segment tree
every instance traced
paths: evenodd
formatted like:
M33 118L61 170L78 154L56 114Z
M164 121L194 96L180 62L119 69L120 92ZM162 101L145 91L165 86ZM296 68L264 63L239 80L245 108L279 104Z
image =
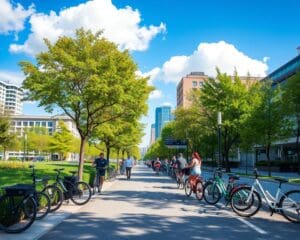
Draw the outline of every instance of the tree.
M56 131L50 139L49 148L50 151L59 153L60 159L60 160L64 160L64 157L65 159L67 153L72 152L72 151L74 148L73 146L74 142L74 138L71 132L69 131L64 122L60 121L59 121L57 130Z
M287 113L289 117L294 117L296 121L296 125L295 123L296 129L296 149L298 161L298 172L300 175L300 146L299 142L300 136L300 71L294 75L287 80L285 86L284 84L283 92L283 96L284 109L287 110Z
M5 160L5 153L8 146L11 145L11 136L9 132L10 127L10 123L7 117L3 116L1 116L0 119L0 146L2 146L3 150L3 157Z
M128 51L120 51L116 45L101 37L101 33L94 34L90 31L78 29L74 38L64 36L59 38L55 44L51 44L49 40L45 40L48 50L37 55L36 59L37 65L27 62L21 62L20 64L26 77L23 83L23 88L29 91L27 99L39 101L39 106L44 106L46 110L50 112L55 108L59 108L75 122L81 140L80 145L80 154L78 172L80 180L82 178L84 159L84 147L89 137L97 127L103 124L127 115L140 115L146 113L147 109L146 101L152 88L147 85L147 78L138 77L136 73L137 67Z
M259 103L256 108L252 112L250 117L247 119L246 124L247 128L243 130L244 139L247 138L248 143L259 144L265 147L268 164L268 175L271 176L271 166L270 151L272 143L273 143L279 140L282 140L290 136L291 130L291 124L290 120L286 117L284 109L281 95L282 95L281 91L279 87L276 88L272 87L272 81L270 80L261 84L259 99Z
M227 75L222 73L217 68L217 75L216 79L210 78L204 85L197 100L200 106L199 110L205 120L206 128L216 132L217 126L217 112L222 112L223 119L222 128L222 138L223 158L225 159L226 171L230 173L229 156L230 151L239 140L240 135L240 131L244 126L245 120L248 115L253 104L252 103L253 100L249 94L249 84L242 83L242 82L236 72L233 77Z
M49 151L50 137L48 130L44 127L35 127L33 128L28 128L26 132L27 136L27 140L23 139L23 141L27 141L25 143L27 146L27 151L34 151L39 153L40 155Z

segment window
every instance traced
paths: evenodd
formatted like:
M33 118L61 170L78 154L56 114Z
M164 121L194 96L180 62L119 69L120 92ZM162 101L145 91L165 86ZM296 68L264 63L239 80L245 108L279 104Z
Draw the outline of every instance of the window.
M17 126L21 126L22 125L21 121L18 121L17 124ZM10 109L11 109L11 108L10 107Z
M35 126L40 127L40 122L35 122Z
M193 87L197 87L197 81L193 81L193 83L192 81Z
M30 121L29 124L30 126L34 126L34 122L32 121Z
M53 127L53 122L48 122L48 127Z
M199 83L199 87L202 88L204 83L205 82L200 81Z
M42 122L42 126L45 127L46 127L46 122Z
M23 126L27 127L28 126L28 122L23 122Z

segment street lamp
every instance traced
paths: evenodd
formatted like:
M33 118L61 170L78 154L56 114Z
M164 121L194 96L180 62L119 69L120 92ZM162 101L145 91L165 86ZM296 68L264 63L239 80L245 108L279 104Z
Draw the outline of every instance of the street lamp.
M217 116L218 130L218 162L217 167L220 168L221 166L221 130L222 120L222 116L221 112L218 112Z

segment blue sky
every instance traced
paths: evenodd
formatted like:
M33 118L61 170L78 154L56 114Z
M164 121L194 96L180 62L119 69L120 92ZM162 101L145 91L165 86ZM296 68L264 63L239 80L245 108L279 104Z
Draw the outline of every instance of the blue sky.
M300 45L300 20L299 16L300 2L296 0L250 1L241 1L233 0L229 1L173 0L155 0L151 1L135 0L95 0L95 2L58 0L46 1L18 0L0 0L0 78L20 82L22 78L18 64L21 60L35 61L33 55L43 47L41 39L44 35L54 41L59 34L72 34L73 30L81 24L94 30L101 27L109 39L119 44L121 48L129 48L140 69L140 74L151 74L151 82L157 89L149 101L149 115L143 118L143 122L147 125L142 145L146 146L149 142L150 125L154 120L154 113L155 107L165 104L176 105L176 85L180 78L191 71L203 71L209 75L213 75L214 66L219 66L222 71L231 73L235 66L242 76L246 70L255 75L264 76L297 55L295 48ZM44 114L43 109L37 108L36 104L26 103L24 107L24 114Z

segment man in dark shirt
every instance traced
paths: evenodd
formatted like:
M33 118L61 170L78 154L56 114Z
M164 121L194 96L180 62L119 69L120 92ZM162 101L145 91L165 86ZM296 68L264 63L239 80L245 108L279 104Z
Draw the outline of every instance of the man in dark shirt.
M97 171L97 175L99 178L99 185L98 192L101 192L102 187L105 180L105 173L108 166L108 162L104 157L104 153L101 152L98 158L95 159L92 165L94 167L96 167Z

